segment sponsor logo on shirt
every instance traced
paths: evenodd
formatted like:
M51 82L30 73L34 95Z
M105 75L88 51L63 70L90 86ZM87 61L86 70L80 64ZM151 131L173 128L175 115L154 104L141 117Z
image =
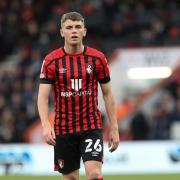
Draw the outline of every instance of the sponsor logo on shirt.
M71 88L77 91L79 91L82 87L82 79L71 79Z
M92 94L91 90L83 91L78 91L82 89L82 79L71 79L71 88L76 91L69 91L61 92L61 96L63 97L67 97L74 96L72 97L79 96L88 96Z
M87 96L91 95L91 91L79 91L81 92L75 91L77 92L61 92L61 96L63 97L67 97L74 96L72 97L79 96Z

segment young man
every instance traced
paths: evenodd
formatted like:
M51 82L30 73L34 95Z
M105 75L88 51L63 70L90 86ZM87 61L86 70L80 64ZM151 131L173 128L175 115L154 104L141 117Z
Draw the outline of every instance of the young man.
M60 33L64 40L64 47L55 50L46 56L43 62L40 77L40 82L38 98L38 108L43 128L43 133L47 143L54 146L55 166L55 170L56 170L63 174L64 180L78 180L79 178L80 158L82 158L85 166L86 175L88 180L102 180L101 168L103 159L103 147L102 126L101 113L98 109L98 101L97 96L98 92L98 82L100 83L102 91L106 109L110 122L109 145L111 153L118 147L119 141L119 136L117 122L115 112L115 104L111 89L109 72L106 59L103 53L95 49L83 45L83 39L86 35L86 31L84 19L81 14L74 12L63 14L61 21L61 26ZM55 102L55 112L54 129L50 124L48 120L48 99L51 87L52 88Z

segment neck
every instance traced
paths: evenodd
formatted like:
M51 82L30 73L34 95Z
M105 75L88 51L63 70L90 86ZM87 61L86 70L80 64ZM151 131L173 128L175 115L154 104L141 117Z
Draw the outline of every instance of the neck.
M71 54L78 54L82 53L84 49L84 45L83 44L77 45L72 46L74 45L66 45L65 43L64 49L66 53Z

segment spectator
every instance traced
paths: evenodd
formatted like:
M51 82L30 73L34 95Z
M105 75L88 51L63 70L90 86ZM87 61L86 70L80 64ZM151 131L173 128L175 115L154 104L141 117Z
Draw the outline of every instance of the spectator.
M149 134L149 125L147 120L145 116L142 112L137 112L132 118L130 126L131 128L130 127L131 131L133 140L147 140L149 137L148 138Z
M49 52L53 49L62 45L57 33L59 17L65 12L71 10L77 10L84 15L88 22L88 37L87 41L90 46L98 47L98 49L103 50L108 56L115 48L128 47L134 47L175 45L180 43L180 26L179 22L180 16L180 8L178 0L165 2L165 0L154 1L148 0L139 2L135 1L99 0L85 1L79 0L55 1L41 0L37 1L31 0L22 1L18 0L11 1L5 0L0 0L0 62L4 61L8 55L17 54L16 58L12 57L13 66L8 65L8 68L0 71L0 85L0 129L5 128L0 134L2 142L23 142L22 134L26 128L36 120L37 114L35 106L37 91L37 86L33 83L37 81L42 59L45 53ZM171 108L167 111L161 106L157 106L157 110L154 109L153 118L151 129L151 138L165 139L168 138L169 121L179 118L179 99L180 95L179 80L179 73L178 73L165 88L173 97L170 104L165 108ZM132 108L130 104L124 104L125 111L120 112L119 119L123 119L127 114L126 110ZM126 135L125 139L131 139L129 123L125 123ZM140 118L134 117L133 123ZM163 135L160 137L159 128ZM7 138L3 138L5 134L8 134ZM5 111L9 113L9 115L5 115ZM166 101L170 102L167 97ZM20 132L15 134L14 131Z

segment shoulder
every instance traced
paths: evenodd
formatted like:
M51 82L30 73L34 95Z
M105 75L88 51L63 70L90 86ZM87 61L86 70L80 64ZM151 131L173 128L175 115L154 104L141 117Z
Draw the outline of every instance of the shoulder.
M56 49L52 51L48 54L45 56L45 61L51 62L52 61L62 57L65 55L64 50L63 52L62 48L57 48L59 49Z
M105 57L104 53L94 48L87 46L86 53L84 54L91 56L98 57L96 58L104 59Z

